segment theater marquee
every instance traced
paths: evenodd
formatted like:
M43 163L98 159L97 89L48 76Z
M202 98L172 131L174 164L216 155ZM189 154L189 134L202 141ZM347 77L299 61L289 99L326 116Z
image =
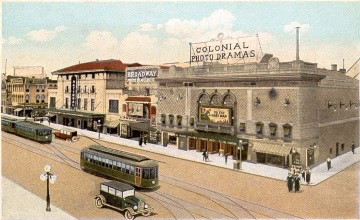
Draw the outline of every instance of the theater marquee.
M158 76L158 67L150 66L144 66L140 67L131 67L127 68L126 73L126 80L130 83L137 82L154 82L156 77Z
M230 121L231 113L230 108L224 108L204 107L200 107L199 112L199 117L200 121L205 122L217 123L224 124L230 124L231 120Z
M255 62L259 59L259 55L260 49L259 42L257 37L226 38L223 37L223 34L220 33L217 38L207 42L193 43L190 44L190 63L205 62L236 61L240 60L244 62Z

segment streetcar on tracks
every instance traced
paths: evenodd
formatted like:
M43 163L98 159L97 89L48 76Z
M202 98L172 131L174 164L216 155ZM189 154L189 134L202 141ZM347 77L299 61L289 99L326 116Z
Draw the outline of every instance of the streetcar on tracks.
M80 161L81 170L82 169L87 172L108 177L108 178L128 183L136 187L152 189L157 187L159 183L158 172L158 162L150 159L144 156L118 150L98 145L91 145L81 150Z
M42 143L50 143L52 140L52 128L48 127L44 125L29 121L19 120L3 117L1 119L1 126L2 130L15 134L22 137L36 141Z
M143 200L139 197L135 195L135 188L127 184L112 180L112 181L108 182L104 182L100 184L100 193L94 197L96 207L100 208L107 207L117 210L124 213L125 220L133 220L137 214L138 215L148 216L155 210L151 207Z

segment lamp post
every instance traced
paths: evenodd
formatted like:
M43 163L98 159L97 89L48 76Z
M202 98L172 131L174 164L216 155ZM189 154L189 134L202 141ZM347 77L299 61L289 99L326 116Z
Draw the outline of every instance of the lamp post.
M97 124L98 132L98 139L100 139L100 130L101 124L101 120L99 119Z
M53 184L55 183L57 176L49 172L51 171L51 165L46 165L44 169L45 171L46 172L40 175L40 180L45 181L46 179L47 183L47 195L46 199L47 203L46 211L50 212L51 211L50 204L50 199L49 186L49 182Z
M242 140L239 140L238 151L239 151L239 155L238 159L239 163L239 168L241 171L242 167L242 148L243 148L242 144Z

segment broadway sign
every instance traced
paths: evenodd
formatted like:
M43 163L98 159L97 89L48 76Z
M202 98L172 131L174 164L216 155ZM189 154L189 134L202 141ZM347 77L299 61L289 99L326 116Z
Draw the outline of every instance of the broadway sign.
M129 82L153 82L157 76L158 74L158 67L156 66L144 66L140 67L130 67L126 69L126 80Z
M219 62L224 61L241 61L245 63L248 62L256 62L259 58L258 56L260 45L257 37L228 38L223 38L223 34L219 34L217 38L207 42L193 43L190 44L190 63L199 62L211 62L215 61Z

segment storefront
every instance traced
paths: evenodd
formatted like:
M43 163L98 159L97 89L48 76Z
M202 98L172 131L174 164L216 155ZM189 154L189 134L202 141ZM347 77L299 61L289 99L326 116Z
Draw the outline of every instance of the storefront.
M188 143L187 149L190 150L196 150L197 152L201 152L206 151L212 154L231 155L233 159L238 159L240 156L240 148L241 150L241 158L244 162L248 157L248 140L246 139L238 138L231 135L225 134L216 133L208 132L200 132L192 131L190 132L176 132L179 142L179 149L187 150L186 149L180 144L181 140L186 140L186 143ZM239 143L241 140L241 148Z
M90 112L75 111L59 109L55 109L57 110L50 110L48 114L51 115L56 115L56 122L57 124L61 124L65 126L75 127L76 128L92 130L97 131L99 127L103 127L104 119L105 115L103 114L89 113Z
M292 151L292 147L282 145L269 143L259 142L253 142L253 146L252 150L255 155L256 161L253 162L255 162L263 164L269 164L277 166L285 167L289 166L289 156ZM296 162L294 158L293 163L294 165ZM298 159L300 165L300 158L296 158Z

